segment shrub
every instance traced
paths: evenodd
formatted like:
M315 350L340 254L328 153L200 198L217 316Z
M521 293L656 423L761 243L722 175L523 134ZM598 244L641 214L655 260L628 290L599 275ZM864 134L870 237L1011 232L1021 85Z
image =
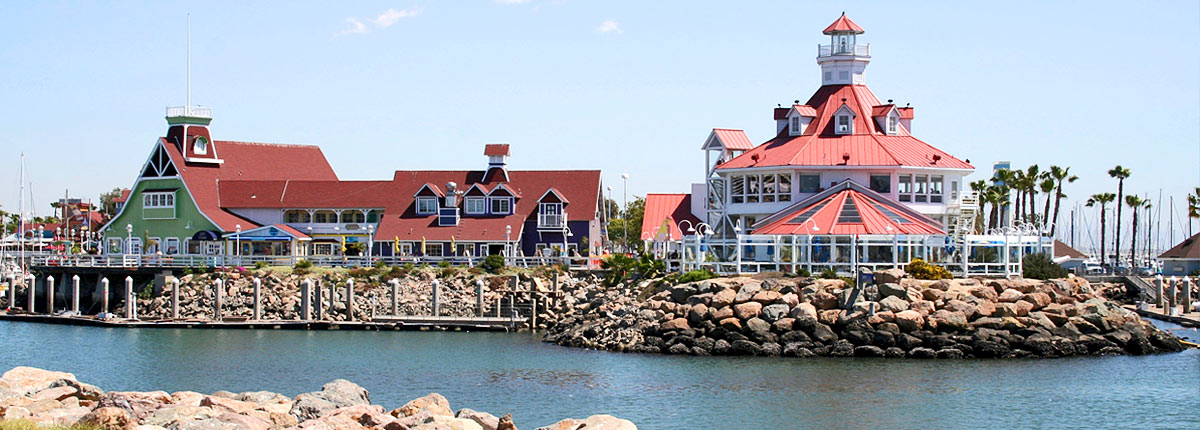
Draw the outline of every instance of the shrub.
M454 276L460 272L459 268L447 265L441 268L439 276L442 278L450 278Z
M805 268L798 268L796 271L796 275L800 276L801 277L811 277L812 275L810 271Z
M388 266L386 262L382 260L378 260L374 263L374 267L377 269L387 269Z
M921 259L913 259L905 268L905 272L915 279L928 280L950 279L954 277L948 270L941 266L927 263Z
M265 269L269 266L267 262L263 261L257 261L254 266L256 270L257 269L262 270L260 269Z
M701 281L717 277L718 275L711 271L704 269L696 270L689 271L679 276L678 281L680 283L687 283Z
M367 268L353 268L348 271L348 275L354 278L368 278L374 273L373 269Z
M497 273L505 267L505 261L503 256L498 254L491 254L487 256L479 266L481 268L489 273Z
M451 266L451 263L448 261L441 261L438 263L438 267L443 269L452 267Z
M293 267L293 273L299 275L304 275L310 273L313 266L312 262L306 259L299 259Z
M661 275L665 270L665 263L648 255L643 255L639 258L635 258L622 254L615 254L601 260L601 268L608 271L604 282L606 286L614 286L628 280L647 279Z
M817 276L822 279L839 279L837 272L832 268L826 268L820 272Z
M345 250L344 254L347 256L358 256L364 253L366 248L364 244L360 243L346 243L344 246Z
M1025 255L1022 261L1022 277L1030 279L1038 279L1042 280L1062 278L1067 277L1068 271L1060 265L1052 261L1050 257L1043 253Z

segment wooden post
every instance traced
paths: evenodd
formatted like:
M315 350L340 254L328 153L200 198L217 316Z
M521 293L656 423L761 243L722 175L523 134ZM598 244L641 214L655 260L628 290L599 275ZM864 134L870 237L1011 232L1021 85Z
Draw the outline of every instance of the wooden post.
M301 283L301 321L309 321L311 318L311 303L312 283L311 279L304 279Z
M100 313L103 314L108 312L109 308L110 282L106 277L101 279L101 287L102 291L101 304L101 308Z
M398 298L399 290L399 280L394 278L389 281L391 288L391 311L392 315L399 315L399 302Z
M315 281L314 297L315 315L315 320L321 320L323 317L323 308L322 310L323 298L322 283L319 279Z
M253 290L253 320L261 320L261 282L260 278L256 277L252 280Z
M222 320L222 315L221 302L224 286L224 280L219 278L214 283L214 312L213 321L218 322Z
M48 275L44 280L46 287L47 305L47 309L46 313L49 315L52 315L54 310L54 284L55 280L52 275Z
M133 280L131 276L127 276L125 279L126 302L125 317L127 319L135 319L135 310L134 305L135 295L133 291Z
M371 307L370 308L369 318L372 322L374 320L376 315L377 299L376 293L373 292L370 297L370 303Z
M1156 275L1155 280L1155 284L1157 291L1157 296L1156 305L1161 309L1165 308L1165 301L1164 282L1162 275Z
M484 286L485 282L482 278L476 279L477 309L477 316L484 317Z
M1181 300L1182 310L1181 315L1187 313L1191 311L1191 292L1192 278L1185 276L1182 280L1181 285L1183 296L1182 294Z
M530 295L531 299L531 315L530 330L536 330L537 326L537 314L538 298L536 292L531 291Z
M501 315L500 312L502 301L502 297L498 296L496 299L496 303L495 308L496 312L496 316L498 319Z
M72 277L72 288L71 292L72 298L72 305L71 309L74 313L79 314L79 304L80 278L77 274Z
M1167 306L1164 310L1166 315L1172 315L1173 312L1176 305L1179 279L1173 276L1170 279L1168 291L1167 302Z
M354 321L354 282L353 278L346 280L346 305L347 321Z
M552 292L557 294L559 290L559 278L560 274L556 271L553 276Z
M9 281L9 286L8 293L9 297L8 302L8 308L11 309L15 307L16 293L16 288L18 281L16 277L10 276Z
M28 303L26 308L29 313L35 313L35 306L36 276L30 275L27 279L27 289Z
M181 282L177 277L172 280L172 308L171 317L174 321L179 319L179 298L180 294Z
M439 316L440 312L439 305L439 293L440 283L438 279L434 279L431 284L432 292L431 297L432 301L432 305L431 307L433 316Z

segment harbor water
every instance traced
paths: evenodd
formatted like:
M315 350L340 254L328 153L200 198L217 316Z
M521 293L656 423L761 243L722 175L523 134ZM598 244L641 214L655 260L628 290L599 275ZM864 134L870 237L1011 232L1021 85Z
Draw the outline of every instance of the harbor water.
M22 365L71 372L81 380L109 390L274 391L290 396L318 389L331 379L346 378L369 389L372 402L390 408L434 391L445 395L454 407L513 414L518 427L530 429L564 418L606 413L632 420L642 429L705 428L755 429L778 428L1200 428L1200 351L1140 357L1099 357L1028 360L920 360L820 358L693 357L627 354L572 349L541 343L534 335L494 333L237 330L125 329L0 322L0 368Z

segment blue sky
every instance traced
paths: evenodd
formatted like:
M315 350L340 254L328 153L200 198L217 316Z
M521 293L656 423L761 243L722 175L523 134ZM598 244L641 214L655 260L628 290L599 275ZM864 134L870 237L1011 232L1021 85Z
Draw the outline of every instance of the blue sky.
M868 31L860 40L873 44L867 82L878 96L915 106L914 134L979 168L973 179L988 176L993 161L1067 165L1083 179L1066 190L1072 199L1116 188L1104 172L1117 163L1133 169L1127 190L1181 197L1200 180L1200 7L1194 0L1145 2L707 2L481 1L451 2L0 2L0 156L7 179L0 181L0 203L6 211L16 209L18 153L26 153L39 213L64 192L93 199L103 190L131 184L154 139L165 132L164 107L185 103L185 15L192 15L192 101L214 107L213 137L223 139L320 145L342 179L387 179L395 169L454 169L483 167L482 145L503 141L513 144L512 166L523 169L598 168L619 194L621 173L630 173L629 193L684 192L702 177L703 157L699 147L712 127L743 128L755 142L767 139L774 130L770 110L778 103L807 99L819 86L815 47L825 39L819 32L843 11Z

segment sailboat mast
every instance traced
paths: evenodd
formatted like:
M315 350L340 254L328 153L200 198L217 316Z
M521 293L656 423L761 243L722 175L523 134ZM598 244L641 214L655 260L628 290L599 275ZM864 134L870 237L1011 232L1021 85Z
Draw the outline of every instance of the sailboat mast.
M26 274L24 237L25 233L24 222L24 212L23 208L24 196L25 172L25 167L24 154L21 152L20 161L19 187L18 218L18 243L20 259L20 274L23 283L25 280L25 272Z

